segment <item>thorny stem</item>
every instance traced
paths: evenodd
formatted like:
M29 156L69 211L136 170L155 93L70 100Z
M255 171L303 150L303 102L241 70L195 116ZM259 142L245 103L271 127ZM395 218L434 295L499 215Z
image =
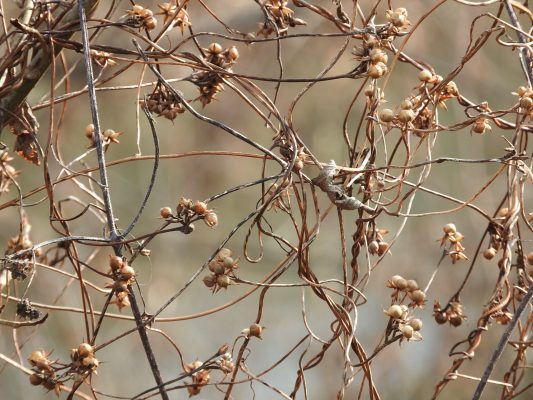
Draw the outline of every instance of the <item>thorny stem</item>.
M100 179L100 183L104 201L108 226L110 233L110 239L113 240L118 237L116 232L116 228L109 188L107 174L107 170L105 166L105 156L102 141L101 130L94 84L93 71L90 50L90 46L87 28L86 16L84 6L85 1L81 0L78 3L78 8L84 56L84 63L86 74L86 78L91 111L94 128L94 140L96 145L96 149L99 167Z
M111 241L118 238L116 229L108 183L104 151L100 133L101 131L95 92L89 41L85 11L83 4L84 2L80 0L78 3L78 8L82 38L82 42L84 46L84 59L91 110L94 127L94 137L98 159L100 175L100 182L104 200L105 209ZM142 316L137 303L136 298L130 284L128 292L128 295L140 338L155 380L160 389L160 393L163 400L168 400L169 398L165 389L162 385L163 381L144 326ZM115 248L115 254L120 255L121 249L118 244ZM150 192L150 188L145 198L147 199Z
M517 28L516 30L516 34L520 43L524 45L520 47L519 50L519 57L522 69L528 81L530 87L533 87L533 67L532 56L530 52L531 46L527 47L525 45L528 41L522 32L522 28L521 27L510 0L505 0L505 6L511 20L513 26Z
M533 297L533 284L524 296L516 310L512 319L507 325L505 330L496 347L476 389L472 398L472 400L479 400L489 379L495 365L503 352L516 325Z

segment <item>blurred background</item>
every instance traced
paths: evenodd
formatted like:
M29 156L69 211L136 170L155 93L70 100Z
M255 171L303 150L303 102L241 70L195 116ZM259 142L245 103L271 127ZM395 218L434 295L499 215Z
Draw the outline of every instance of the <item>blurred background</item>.
M468 319L458 328L436 324L432 315L434 299L446 303L465 277L470 262L464 260L454 265L446 258L427 294L427 306L414 312L424 323L421 342L396 343L383 350L371 364L375 383L382 399L429 399L452 362L447 352L476 326L477 319L494 288L499 271L496 260L478 259L461 299ZM387 280L396 273L426 286L443 252L438 243L444 224L453 222L464 235L465 254L471 259L486 227L486 219L469 208L454 213L409 218L389 253L372 272L364 293L368 301L357 308L355 335L369 356L377 345L389 321L382 311L390 305L391 290L386 287ZM262 194L260 184L210 202L220 222L212 229L197 221L193 234L172 233L156 237L149 245L150 255L134 261L142 294L141 308L150 315L182 287L243 218L253 211ZM255 320L258 310L259 290L229 308L195 319L184 318L233 301L253 287L242 283L213 294L201 282L204 272L160 317L183 317L181 321L155 324L175 341L187 362L207 359L225 342L231 347L236 337ZM251 157L201 156L163 158L152 195L131 237L140 237L162 226L158 210L166 205L174 209L180 197L203 200L238 185L261 179L262 161ZM302 316L302 293L309 327L316 336L328 340L333 314L309 289L282 287L268 290L263 303L263 340L253 339L246 354L246 366L256 375L279 360L307 333ZM406 7L415 30L403 50L411 57L433 67L443 77L459 66L468 44L472 20L482 13L497 13L499 4L472 8L453 1L446 2L417 24L437 2L411 0L392 3L393 7ZM343 119L362 80L342 79L317 83L295 106L292 123L299 136L320 161L347 165L348 154L343 137ZM462 94L475 103L487 101L492 110L511 108L518 99L511 93L526 83L515 51L490 39L454 80ZM98 91L101 127L124 132L118 144L112 144L106 153L108 162L137 155L137 97L152 92L149 86L136 91L137 83L155 81L152 71L138 64L99 87L133 86L128 89ZM110 396L132 396L155 385L136 332L113 343L97 354L101 364L92 382L96 390ZM20 344L23 364L33 349L53 350L52 359L68 360L70 350L86 339L82 313L50 310L48 320L40 327L18 329L16 338L8 327L0 326L0 352L16 360L14 339ZM255 149L185 112L173 121L156 118L162 155L211 150L256 153ZM280 42L285 78L315 78L330 62L344 44L345 37L296 37ZM110 167L108 171L117 226L125 228L138 210L152 173L153 160L135 160ZM492 132L482 135L470 134L469 129L440 132L432 153L436 157L479 159L501 157L513 132L492 127ZM424 186L463 200L473 197L501 166L493 163L469 164L442 163L434 165ZM268 148L274 134L236 93L227 88L205 109L197 102L191 104L201 113L226 124ZM338 220L334 211L324 220L311 250L310 267L319 279L342 279L341 241ZM70 99L57 136L62 157L66 164L88 149L85 128L91 121L87 94ZM38 268L27 296L36 303L82 308L79 284L57 273ZM241 55L232 70L237 73L272 78L279 77L276 42L247 44L216 38L224 48L235 45ZM306 391L309 399L334 399L342 383L343 353L336 343L318 366L306 372ZM240 258L238 277L260 283L285 256L275 241L264 239L261 263L248 263L243 256L243 244L249 224L242 226L226 245ZM221 22L241 32L256 32L263 16L256 2L249 0L218 1L203 0ZM30 386L26 375L2 362L0 378L3 399L55 398L55 394ZM418 69L397 62L384 88L387 108L394 108L418 86ZM35 244L57 236L48 223L48 201L42 191L24 200ZM261 379L290 395L306 342ZM182 373L178 354L161 334L148 333L165 381ZM474 360L463 363L460 373L480 377L504 328L496 325L486 334ZM84 207L72 199L94 201L71 181L55 185L55 200L70 198L62 204L64 215L76 216ZM187 8L193 32L229 33L195 0ZM288 4L308 25L290 29L290 33L338 33L334 25L306 9ZM492 216L506 191L506 177L502 174L473 203ZM418 191L412 205L411 214L451 210L458 205L442 198ZM19 181L23 194L43 184L42 170L17 157L12 163L22 172ZM283 397L266 386L257 382L237 385L232 392L235 399L270 399ZM116 27L108 27L92 43L134 50L130 34ZM19 231L19 209L12 207L0 212L0 242L4 243ZM100 236L105 228L90 212L70 224L73 235ZM267 218L274 231L293 243L298 243L290 222L282 212L268 211ZM441 399L470 398L478 382L460 378L446 387ZM282 117L305 83L283 83L275 103ZM104 342L134 326L134 321L109 318L104 322L98 339ZM442 125L450 125L466 119L462 108L452 100L438 113ZM350 50L361 42L352 38L347 50L328 75L347 73L358 64ZM139 117L141 155L153 155L153 144L145 117ZM29 96L31 106L47 101L50 94L49 74ZM389 230L388 241L394 237L404 219L381 214L377 226ZM164 48L171 48L190 35L174 28L158 43ZM356 211L343 211L348 252L358 215ZM353 138L364 105L362 96L349 114L348 130ZM71 92L85 87L84 65L78 62L71 76ZM111 249L99 250L89 265L105 273ZM206 386L196 399L221 399L226 386ZM509 350L497 365L491 378L500 380L514 358ZM189 75L192 71L184 67L162 66L162 74L170 79ZM185 81L174 86L191 100L199 94L197 88ZM276 283L300 283L295 263ZM49 107L36 111L44 139L49 121ZM71 166L77 170L97 165L95 152ZM128 1L121 1L109 20L118 21L131 6ZM362 376L359 372L346 393L346 398L356 398ZM110 77L127 62L121 61L102 70L100 80ZM274 82L254 81L273 100L275 92ZM105 303L105 294L88 290L96 310ZM260 252L255 228L249 245L250 256L258 257ZM492 20L484 17L473 27L474 36L491 26ZM101 287L108 282L87 269L84 277ZM501 387L490 384L483 398L499 398ZM375 23L385 23L386 2L380 2ZM194 43L189 39L179 50L199 55ZM80 53L64 52L70 67L81 59ZM303 360L308 360L322 345L313 340ZM375 1L357 1L365 15L375 5ZM215 38L200 34L197 40L205 49ZM79 245L81 259L88 257L95 248ZM170 392L171 399L188 399L186 390ZM303 172L312 178L319 173L314 165L307 165ZM14 189L0 197L2 204L18 196ZM17 15L13 4L3 4L5 16ZM104 18L108 5L104 2L93 17ZM335 12L331 0L312 2ZM392 130L386 142L393 145L401 133ZM322 211L330 204L323 193L318 194ZM50 173L55 177L62 168L51 160ZM157 2L139 1L142 6L157 10ZM129 308L119 312L113 305L110 313L131 316ZM2 139L11 149L13 138L5 132ZM362 275L367 272L364 255L359 260ZM279 172L276 165L270 164L266 174ZM211 381L219 380L221 373L214 370ZM352 3L345 0L345 10L350 13ZM13 306L9 304L2 318L6 318ZM369 398L366 386L360 398ZM73 273L67 261L63 270ZM420 139L412 135L413 146ZM404 38L394 41L398 48ZM65 93L62 85L56 95ZM18 296L26 287L21 283ZM56 122L61 109L56 107Z

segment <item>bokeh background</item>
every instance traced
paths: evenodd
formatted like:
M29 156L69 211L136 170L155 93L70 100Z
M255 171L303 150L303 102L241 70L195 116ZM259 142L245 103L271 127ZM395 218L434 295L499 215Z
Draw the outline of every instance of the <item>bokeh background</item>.
M423 341L390 345L372 363L374 381L383 399L430 399L434 387L452 363L448 350L476 326L477 317L493 290L498 272L496 262L479 259L462 297L468 319L458 328L437 325L431 315L433 299L446 303L464 277L469 263L444 261L429 292L427 306L415 313L424 321ZM487 224L483 217L469 209L447 214L409 219L388 255L373 272L365 292L368 302L357 308L356 336L369 355L383 333L388 321L382 310L390 304L390 289L385 288L388 277L398 273L425 286L442 254L438 242L444 223L453 222L465 236L466 255L471 258ZM135 261L146 313L151 313L181 288L240 220L253 210L262 192L258 185L213 202L220 224L213 230L199 222L191 236L173 233L157 237L150 245L151 255ZM132 236L140 236L160 227L159 209L164 206L175 207L179 198L205 199L229 188L261 178L261 160L220 156L197 156L162 160L153 193ZM293 115L293 124L303 141L322 163L334 159L339 166L347 163L347 151L342 135L342 122L352 98L362 81L342 79L317 84L300 100ZM471 8L449 0L423 21L404 49L414 60L423 60L444 77L460 63L468 44L469 31L474 18L483 12L497 13L498 5ZM487 101L493 110L510 108L517 101L511 92L525 83L515 50L498 45L492 37L455 80L461 93L476 103ZM256 319L258 291L235 305L204 317L154 325L172 337L188 361L205 360L226 342L231 345L240 332ZM306 332L302 317L302 288L272 288L265 297L262 324L266 327L262 340L252 340L245 360L251 371L260 372L279 360ZM138 335L133 333L97 353L101 364L93 381L95 389L109 395L132 396L154 384ZM185 113L172 121L157 118L157 130L163 155L205 150L256 151L222 131ZM68 360L70 349L85 340L82 314L52 310L46 323L38 328L24 328L17 331L23 363L33 349L53 350L52 358ZM105 156L111 161L137 154L137 89L99 90L98 97L102 127L124 132L119 144L111 146ZM300 37L281 42L286 77L313 78L328 64L344 43L344 37ZM125 163L109 168L111 193L119 227L126 227L138 209L151 175L152 160ZM503 156L511 132L493 127L491 134L471 135L468 130L440 133L432 155L472 159ZM434 165L425 186L460 199L470 199L495 172L499 164L442 164ZM205 108L193 105L206 116L222 121L268 148L274 135L236 94L227 89ZM324 222L311 251L311 268L320 279L342 278L338 221L334 212ZM212 294L198 278L161 316L189 316L229 302L252 288L243 284ZM60 150L67 163L86 150L85 126L91 121L86 94L70 99L60 129ZM78 282L40 268L27 295L34 302L81 308ZM275 78L279 74L275 42L249 45L217 39L225 48L235 43L241 55L233 70L238 73ZM337 345L317 367L306 372L308 399L334 399L342 381L343 357ZM204 1L223 22L241 32L255 32L263 17L257 4L252 0ZM227 246L240 256L238 276L250 281L261 281L283 257L283 252L271 240L265 240L262 262L253 265L241 258L247 224L234 235ZM11 366L0 363L1 399L53 399L55 395L29 385L27 376ZM398 63L389 78L385 90L388 107L395 108L418 85L417 69ZM43 191L25 200L25 210L33 227L32 236L36 243L56 236L48 224L48 202ZM261 379L289 394L295 382L302 347ZM325 305L305 289L305 306L310 327L318 337L328 338L332 315ZM182 373L177 353L160 334L149 333L165 381ZM465 363L460 373L480 376L504 327L495 326L485 336L474 360ZM191 1L188 10L194 32L228 33L198 2ZM65 215L75 215L84 208L73 199L92 200L71 182L55 186L55 199L70 199L62 204ZM473 203L492 215L505 192L506 182L503 174ZM22 173L19 181L23 194L43 184L42 170L17 158L13 163ZM233 393L235 399L270 399L282 397L258 382L236 386ZM411 213L450 210L457 205L437 197L418 192ZM293 7L308 24L290 32L334 33L336 27L307 10ZM155 80L150 71L138 65L102 86L132 85ZM8 208L0 212L0 243L4 243L19 230L18 208ZM133 49L130 34L110 26L93 43ZM72 234L98 236L105 228L92 214L86 214L71 224ZM472 380L460 379L447 385L441 399L470 398L477 383ZM413 25L437 2L412 0L392 3L394 7L406 7ZM305 83L283 83L276 104L282 116ZM99 336L103 342L132 327L134 322L106 318ZM268 218L275 230L295 242L294 232L283 214L270 212ZM12 331L3 325L0 329L0 352L17 360ZM352 70L357 62L349 51L360 42L353 39L330 75ZM445 125L466 119L460 107L449 101L447 111L440 111L441 122ZM48 75L31 94L29 104L37 105L49 97L51 79ZM143 155L154 154L146 121L140 117L140 145ZM388 229L392 239L403 218L381 215L377 226ZM343 214L349 249L358 213L345 210ZM71 75L71 92L84 87L85 74L80 62ZM188 36L175 28L159 45L169 48ZM177 78L190 74L190 69L172 66L161 68L166 78ZM499 380L511 361L513 353L507 351L491 377ZM364 104L356 104L349 117L349 132L354 133ZM100 270L106 271L108 250L103 250L89 263ZM197 399L224 398L216 387L205 387ZM299 282L295 264L280 278L279 283ZM197 97L197 88L182 82L175 86L189 98ZM48 108L36 111L45 138L49 115ZM345 398L356 398L362 374L357 374ZM130 6L123 0L109 19L118 20ZM101 307L106 297L101 293L90 291L95 308ZM500 387L488 386L484 399L499 398ZM270 97L274 97L274 83L256 82ZM493 22L486 17L473 30L477 35ZM106 282L87 269L85 277L101 286ZM384 23L386 4L379 5L376 23ZM71 65L80 59L80 55L68 50L65 57ZM187 399L186 390L171 392L171 399ZM215 39L200 35L199 44L205 48ZM259 255L255 232L250 247L251 254ZM375 2L358 1L363 11L368 12ZM115 72L124 62L102 72L103 79ZM94 153L83 160L87 166L97 165ZM319 171L313 166L306 166L303 172L312 177ZM2 204L17 195L14 190L1 196ZM180 50L198 53L190 40ZM87 257L94 248L80 246L80 256ZM103 17L108 5L103 3L94 17ZM12 148L13 139L5 131L2 140ZM141 1L141 5L157 10L157 2ZM51 162L52 177L61 170L57 163ZM313 354L321 345L314 341L307 354ZM332 1L313 2L333 10ZM322 210L329 205L324 195L319 194ZM5 10L15 12L13 4L4 4ZM139 94L148 94L150 89L144 87ZM13 310L10 304L2 318Z

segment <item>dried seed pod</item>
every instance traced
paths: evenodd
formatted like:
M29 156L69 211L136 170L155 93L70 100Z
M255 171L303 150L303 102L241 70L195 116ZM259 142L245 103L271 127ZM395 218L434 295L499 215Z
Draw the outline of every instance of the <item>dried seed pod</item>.
M226 289L230 284L231 286L232 282L229 276L225 275L218 275L216 280L218 287Z
M372 97L374 95L375 89L373 85L367 85L365 88L364 93L366 97Z
M172 209L169 207L164 207L160 209L160 216L165 219L166 219L172 216Z
M404 311L400 305L395 304L393 305L392 305L386 310L384 312L386 315L394 319L399 319L403 317Z
M262 330L265 328L258 324L254 323L248 328L248 337L256 337L262 339L261 336Z
M217 258L222 261L227 257L231 257L233 253L232 252L230 249L226 248L221 248L217 254Z
M372 63L378 63L380 62L386 64L388 60L388 57L386 53L382 50L378 48L374 48L370 50L369 55L370 59Z
M120 269L119 273L120 277L121 280L128 281L134 278L135 274L135 270L130 266L129 265L125 265Z
M222 275L226 272L225 271L224 265L220 264L221 263L217 263L213 265L212 269L210 268L215 275Z
M49 360L47 354L43 351L45 350L36 350L32 352L28 358L28 361L32 366L37 368L41 370L50 370L51 361Z
M460 315L454 314L450 316L449 321L452 326L457 327L461 325L463 321L463 320Z
M40 385L43 381L43 379L41 375L36 373L34 373L29 376L29 380L31 385L36 386Z
M122 258L123 257L121 257L110 255L109 258L109 265L111 269L113 272L118 270L122 268L124 266L124 262Z
M413 337L414 331L413 327L409 325L402 325L399 329L403 335L405 339L410 339Z
M223 264L226 269L233 269L235 265L235 262L233 258L228 256L229 257L225 257L223 261Z
M208 274L210 275L206 275L203 279L203 282L206 287L210 288L214 287L217 282L217 278L215 274Z
M93 348L90 344L86 343L81 343L83 344L80 344L77 350L78 354L83 358L93 354L94 349Z
M408 99L404 99L401 104L400 106L402 110L409 110L413 108L413 103Z
M529 111L533 109L533 99L529 97L522 97L520 100L519 104L521 108L527 111Z
M144 26L145 26L147 30L152 30L156 28L157 26L157 19L153 17L149 17L144 20Z
M407 123L411 121L415 118L415 114L413 110L409 109L402 109L398 114L398 120L403 123Z
M204 216L204 220L205 224L209 227L215 227L218 223L218 219L217 214L212 211L207 211Z
M391 122L394 120L395 116L394 112L391 109L385 108L379 113L379 119L384 122L387 123Z
M419 286L418 287L418 283L414 280L410 279L412 280L407 280L407 285L406 289L409 293L410 292L417 290Z
M368 249L370 254L373 255L378 253L379 249L379 244L375 239L368 244Z
M404 290L407 288L407 280L401 276L399 275L395 275L390 279L390 283L393 288L403 291Z
M208 211L206 203L201 201L195 201L192 207L193 212L194 212L198 215L203 215Z
M222 52L223 51L223 47L218 43L211 43L208 48L208 51L213 54L218 54Z
M497 251L497 250L492 247L490 247L484 251L483 254L484 258L488 260L491 260L496 255Z
M444 233L449 234L447 235L452 235L456 233L457 231L456 227L453 223L449 223L445 225L444 225L443 229Z
M208 267L211 272L214 272L221 260L216 259L209 261Z
M85 129L85 134L90 140L95 132L95 128L94 124L90 123L92 124L88 124Z
M423 305L425 301L426 297L425 293L421 290L418 289L408 293L408 295L411 299L416 305Z
M377 254L380 256L381 256L387 252L389 248L390 247L388 243L380 240Z
M239 57L239 53L236 47L234 45L227 50L228 54L228 58L232 61L236 61Z
M408 322L408 323L414 330L415 331L419 331L422 329L423 323L420 319L416 318L413 319Z
M528 264L533 266L533 252L529 252L531 253L528 253L527 258L526 256L527 262Z
M377 79L383 76L385 72L381 65L377 64L371 64L369 67L368 71L368 75L373 79Z
M429 70L423 69L425 70L420 71L418 75L418 79L423 82L427 82L430 81L433 76L433 75Z
M91 355L82 359L82 364L83 366L91 369L94 370L99 367L99 361L93 356Z
M446 313L442 312L436 312L434 315L435 321L439 324L441 325L447 322L448 321L448 317Z

